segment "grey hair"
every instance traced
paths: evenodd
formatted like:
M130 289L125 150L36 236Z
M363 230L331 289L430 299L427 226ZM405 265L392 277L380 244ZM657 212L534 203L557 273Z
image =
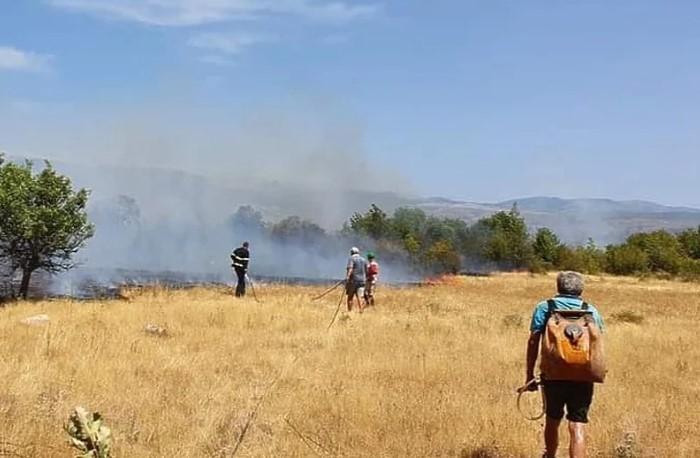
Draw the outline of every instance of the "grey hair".
M582 274L574 271L562 271L557 276L557 289L559 294L578 296L582 294L584 287L584 279Z

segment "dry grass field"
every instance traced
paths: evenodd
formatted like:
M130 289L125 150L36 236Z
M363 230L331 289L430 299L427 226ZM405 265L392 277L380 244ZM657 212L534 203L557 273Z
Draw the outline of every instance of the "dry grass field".
M261 305L250 298L235 300L227 290L150 291L132 292L128 300L80 302L52 301L21 303L0 309L0 456L72 457L62 425L77 404L102 413L113 432L116 457L231 457L244 429L236 456L290 457L315 456L374 457L535 457L541 449L542 422L527 422L515 410L515 388L523 382L524 356L529 317L535 302L553 295L554 276L503 275L494 277L456 279L436 286L379 290L378 306L363 313L341 314L332 329L326 330L339 296L312 303L309 298L323 288L258 286ZM590 456L606 457L700 457L700 348L699 344L700 285L665 281L590 277L585 297L598 306L606 319L610 373L606 384L597 387L589 431ZM47 313L52 321L43 327L19 324L20 319L38 313ZM169 329L166 337L145 334L143 325L153 322ZM538 398L530 398L533 411Z

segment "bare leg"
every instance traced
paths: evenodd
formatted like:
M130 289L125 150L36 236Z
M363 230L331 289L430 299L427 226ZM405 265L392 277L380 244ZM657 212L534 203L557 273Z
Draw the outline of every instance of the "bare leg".
M547 416L546 421L544 434L545 438L545 451L544 458L556 458L556 454L558 446L559 438L559 427L561 420L558 420L548 417Z
M585 458L585 424L577 422L569 422L568 426L570 438L569 452L571 458Z
M353 295L347 295L347 309L349 313L352 309L353 301Z

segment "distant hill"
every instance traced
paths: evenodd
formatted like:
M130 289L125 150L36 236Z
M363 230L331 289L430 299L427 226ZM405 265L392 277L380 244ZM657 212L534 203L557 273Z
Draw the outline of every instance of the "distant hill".
M685 207L664 206L653 202L638 200L619 201L608 199L593 199L589 198L579 199L565 199L554 197L529 197L529 198L509 200L495 204L502 208L511 208L513 204L517 204L519 208L528 211L551 212L570 212L593 211L597 213L622 213L626 214L653 213L700 213L700 209Z
M565 199L554 197L530 197L521 199L514 199L493 204L466 202L446 201L439 199L431 199L418 203L417 206L434 215L459 218L469 221L475 221L496 211L509 210L515 203L531 228L550 227L565 241L571 243L583 243L590 237L600 245L619 242L635 232L663 229L675 231L700 225L700 209L668 206L646 201L617 201L609 199Z
M457 218L472 222L501 210L509 210L515 203L531 228L550 227L565 241L571 243L584 243L590 236L600 245L622 241L631 233L663 228L673 231L700 225L700 209L668 206L646 201L619 201L608 199L566 199L554 197L530 197L494 203L480 203L455 200L442 197L418 198L390 192L377 192L362 190L332 189L313 189L276 182L263 182L255 186L239 187L235 181L225 182L212 180L204 176L173 169L124 166L87 165L66 162L53 162L57 169L71 177L76 185L93 189L92 205L100 205L111 201L118 195L127 195L137 200L144 222L169 223L188 225L217 224L223 222L241 205L252 205L260 210L267 220L274 221L290 215L297 215L314 221L329 229L339 228L354 212L365 211L373 202L389 213L401 206L420 208L430 215Z

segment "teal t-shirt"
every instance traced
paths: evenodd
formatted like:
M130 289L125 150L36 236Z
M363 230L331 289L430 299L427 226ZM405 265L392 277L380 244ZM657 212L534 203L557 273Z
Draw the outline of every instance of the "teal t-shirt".
M542 333L545 329L549 307L547 301L543 301L536 306L533 313L530 328L531 332L538 332ZM584 301L578 296L558 295L553 298L557 309L564 310L580 310ZM601 316L595 306L589 303L587 308L592 312L594 320L601 331L604 331L604 324Z

